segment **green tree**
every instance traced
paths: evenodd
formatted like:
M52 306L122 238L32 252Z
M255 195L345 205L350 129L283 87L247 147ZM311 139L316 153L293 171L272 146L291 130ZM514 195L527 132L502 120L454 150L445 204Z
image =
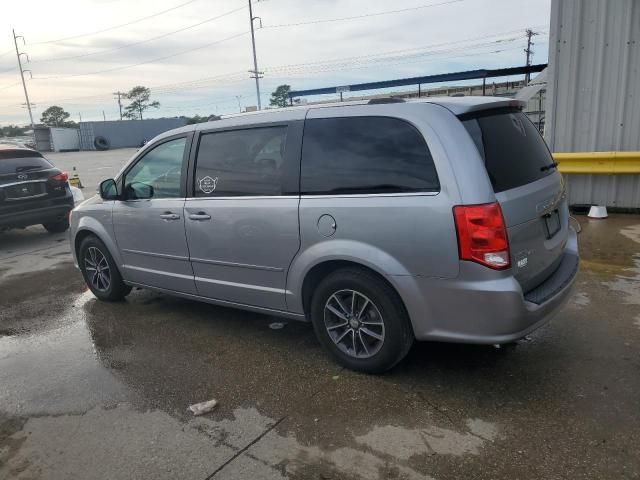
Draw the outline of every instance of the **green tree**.
M151 92L149 88L142 86L136 86L129 91L124 97L132 101L131 103L125 107L125 112L123 116L130 119L143 119L143 112L151 108L159 108L161 104L157 101L151 101L150 96Z
M10 137L23 136L30 127L22 127L15 125L9 125L4 127L0 127L0 137Z
M67 122L67 120L71 115L61 107L53 105L49 107L42 112L41 119L40 121L45 125L52 127L59 127L68 126L71 122Z
M283 84L277 87L275 91L271 94L270 105L280 107L286 107L289 101L289 97L288 95L291 89L290 85Z

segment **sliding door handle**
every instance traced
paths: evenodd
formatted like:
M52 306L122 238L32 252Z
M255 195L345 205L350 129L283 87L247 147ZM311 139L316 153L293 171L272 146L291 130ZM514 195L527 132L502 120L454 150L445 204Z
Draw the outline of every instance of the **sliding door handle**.
M210 215L204 212L199 212L197 213L188 215L190 220L201 221L209 220L212 219Z

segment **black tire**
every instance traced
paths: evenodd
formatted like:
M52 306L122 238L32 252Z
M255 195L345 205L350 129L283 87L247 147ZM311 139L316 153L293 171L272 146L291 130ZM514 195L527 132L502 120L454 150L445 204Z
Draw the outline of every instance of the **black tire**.
M97 136L94 140L94 146L95 146L97 150L102 151L108 150L110 147L110 142L105 137L101 136Z
M108 250L102 241L94 235L90 235L83 240L78 251L78 263L86 283L89 288L98 299L105 301L118 301L122 300L131 292L132 288L124 283L116 264ZM95 275L95 271L91 266L91 260L87 261L97 252L104 257L104 263L100 257L101 264L104 269L105 262L108 267L108 285L103 281L98 281L96 286Z
M399 296L394 289L372 272L362 269L349 267L332 272L319 283L313 295L310 308L310 314L316 336L325 349L333 356L338 363L352 370L369 373L381 373L390 369L402 360L407 354L414 342L414 336L407 313ZM376 347L368 350L379 350L366 358L357 358L358 348L354 344L356 356L350 354L336 344L330 335L325 322L325 308L334 294L344 295L344 291L356 291L360 296L360 306L368 301L372 303L381 317L383 341ZM360 333L360 353L365 354L366 347ZM356 343L356 329L345 327L352 330L352 340ZM374 353L366 350L366 354Z
M69 229L69 219L65 219L57 222L47 223L43 224L43 227L50 233L63 233Z

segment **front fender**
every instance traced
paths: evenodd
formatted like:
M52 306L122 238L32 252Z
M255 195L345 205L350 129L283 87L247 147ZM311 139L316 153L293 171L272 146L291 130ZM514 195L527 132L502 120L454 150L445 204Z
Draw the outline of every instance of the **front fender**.
M98 237L104 243L118 266L122 267L123 263L119 250L115 241L111 218L111 209L98 212L93 211L90 215L79 215L76 226L72 230L72 238L71 238L73 254L77 266L77 253L75 247L77 236L83 232L90 232ZM77 214L74 211L74 216ZM123 271L120 267L121 272Z
M287 306L290 311L298 313L304 313L302 297L302 288L304 280L311 269L324 262L340 260L352 262L367 267L383 276L398 290L394 280L394 275L411 276L404 266L395 258L384 251L372 245L359 241L343 239L328 239L302 249L294 259L289 269L287 277Z

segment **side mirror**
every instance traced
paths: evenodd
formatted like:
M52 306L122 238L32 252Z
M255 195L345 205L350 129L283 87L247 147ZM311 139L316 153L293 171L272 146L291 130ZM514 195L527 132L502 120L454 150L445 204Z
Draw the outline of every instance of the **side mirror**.
M107 200L114 200L118 199L117 185L114 179L108 179L101 182L99 188L99 193L102 199Z
M126 185L125 190L125 196L127 200L142 199L151 199L154 194L154 190L153 186L140 182L133 182Z

